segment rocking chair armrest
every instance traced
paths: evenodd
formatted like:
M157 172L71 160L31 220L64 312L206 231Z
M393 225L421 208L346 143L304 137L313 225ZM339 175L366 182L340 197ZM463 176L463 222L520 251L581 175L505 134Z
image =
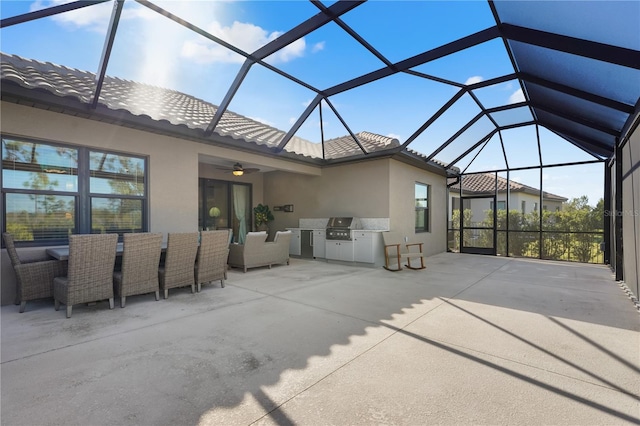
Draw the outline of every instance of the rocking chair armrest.
M423 248L423 243L421 242L419 243L412 243L406 244L407 249L408 249L413 246L419 246L419 251L422 252Z
M393 247L395 247L398 254L400 251L400 245L399 243L397 244L388 244L384 246L385 252L387 252L388 248Z

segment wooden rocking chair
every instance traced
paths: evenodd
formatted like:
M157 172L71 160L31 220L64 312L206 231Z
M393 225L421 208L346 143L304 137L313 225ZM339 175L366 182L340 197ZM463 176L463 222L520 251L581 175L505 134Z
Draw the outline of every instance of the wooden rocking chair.
M394 272L402 270L401 259L407 259L407 264L404 265L410 269L416 270L425 269L426 267L424 262L423 243L405 243L400 235L396 232L387 231L382 233L384 242L385 263L384 268ZM418 267L411 264L411 259L419 259L420 261L420 266ZM392 267L395 263L396 267Z

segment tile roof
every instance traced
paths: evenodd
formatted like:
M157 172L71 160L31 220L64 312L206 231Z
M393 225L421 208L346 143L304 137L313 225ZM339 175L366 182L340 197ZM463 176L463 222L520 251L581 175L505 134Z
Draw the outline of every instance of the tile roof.
M325 152L330 152L332 158L355 155L356 154L363 153L352 136L348 135L332 139L325 141ZM392 148L401 146L397 139L363 131L359 133L355 134L358 140L367 151L370 152Z
M125 111L139 117L147 117L158 122L165 122L190 129L206 130L217 111L217 106L205 101L184 93L147 84L106 76L104 80L99 99L100 104L114 111ZM9 81L28 89L43 90L61 98L72 98L86 104L90 103L94 94L96 77L93 73L46 62L23 58L19 56L0 53L1 61L0 78L4 86ZM277 147L284 137L286 132L228 110L223 115L214 132L219 135L273 148ZM363 153L352 137L349 135L325 141L324 148L325 159L334 159ZM367 132L361 132L355 135L368 153L399 146L399 140ZM314 158L322 158L322 145L294 136L284 148L288 152Z
M498 192L503 192L507 190L507 185L509 186L509 190L513 192L525 192L535 194L539 194L539 189L513 181L507 181L505 177L497 176L497 183L495 173L478 173L476 174L462 175L462 188L463 192L472 193L492 193L497 185ZM564 197L543 191L543 198L550 200L567 201L568 199ZM459 191L460 185L459 183L450 187Z

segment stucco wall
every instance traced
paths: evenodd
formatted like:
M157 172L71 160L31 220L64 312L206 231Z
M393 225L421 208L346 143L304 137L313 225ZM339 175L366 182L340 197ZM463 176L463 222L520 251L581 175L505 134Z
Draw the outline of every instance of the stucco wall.
M294 204L294 213L274 212L276 218L272 225L272 231L298 226L298 218L342 216L351 216L373 218L390 218L391 228L426 244L428 255L446 250L445 178L393 160L383 159L321 168L179 139L14 104L1 102L1 133L18 137L119 151L149 157L149 174L150 232L162 232L166 238L168 232L196 231L198 227L198 177L204 177L253 183L253 205L261 202L272 205ZM431 232L414 236L414 182L431 184ZM280 170L234 178L218 171L205 160L212 157L264 165L268 169ZM0 259L1 291L0 295L2 304L11 304L15 296L15 276L5 249ZM45 248L20 248L20 255L25 258L46 259Z
M640 181L640 127L637 127L628 142L623 149L622 168L622 185L623 207L622 215L623 221L623 277L626 284L637 298L640 294Z
M303 176L290 173L276 172L265 174L264 188L264 200L270 205L294 204L294 213L274 212L275 218L271 228L280 229L291 227L298 227L299 218L326 218L334 216L350 216L370 218L390 218L390 229L396 231L413 240L425 243L425 252L430 255L446 251L446 182L444 177L420 169L395 160L379 159L359 163L323 168L322 175L317 177ZM415 234L415 182L431 185L430 206L431 232Z
M271 207L278 205L294 204L294 213L274 212L275 219L271 225L272 229L284 229L288 227L298 227L300 218L326 218L336 216L347 216L373 218L389 217L389 159L377 160L323 168L321 176L308 176L284 172L274 172L266 173L264 179L264 201Z
M430 173L415 167L407 165L398 161L390 161L389 166L389 214L391 230L398 232L412 240L424 243L426 255L431 255L446 251L447 215L446 203L447 199L446 181L445 177ZM415 186L416 182L430 185L430 214L431 232L415 233Z
M263 203L263 173L257 173L247 174L238 177L234 176L230 173L226 173L217 169L214 165L199 163L199 177L204 178L213 179L235 183L248 183L252 185L252 205L254 206L259 203Z
M150 232L163 232L165 239L168 232L184 232L198 230L198 179L200 171L199 158L203 156L217 157L239 161L263 162L271 167L286 163L280 160L266 159L262 156L145 132L137 130L9 103L2 102L0 120L2 134L53 142L92 147L134 154L149 156L149 174ZM12 303L15 293L15 276L6 252L2 250L0 261L0 273L2 280L0 298L2 304ZM247 175L239 180L255 182L253 189L254 204L262 201L261 177L253 175ZM21 256L37 259L46 258L45 248L20 249ZM316 173L315 167L294 165L289 166L299 172ZM214 176L215 172L210 170L210 166L203 165L203 176Z

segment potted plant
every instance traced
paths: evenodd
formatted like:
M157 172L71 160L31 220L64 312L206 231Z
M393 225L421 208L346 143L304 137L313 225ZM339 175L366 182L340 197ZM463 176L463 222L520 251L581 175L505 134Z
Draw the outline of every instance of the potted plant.
M260 231L264 230L268 232L268 222L274 220L274 216L270 210L268 205L259 204L253 209L254 213L256 229Z

